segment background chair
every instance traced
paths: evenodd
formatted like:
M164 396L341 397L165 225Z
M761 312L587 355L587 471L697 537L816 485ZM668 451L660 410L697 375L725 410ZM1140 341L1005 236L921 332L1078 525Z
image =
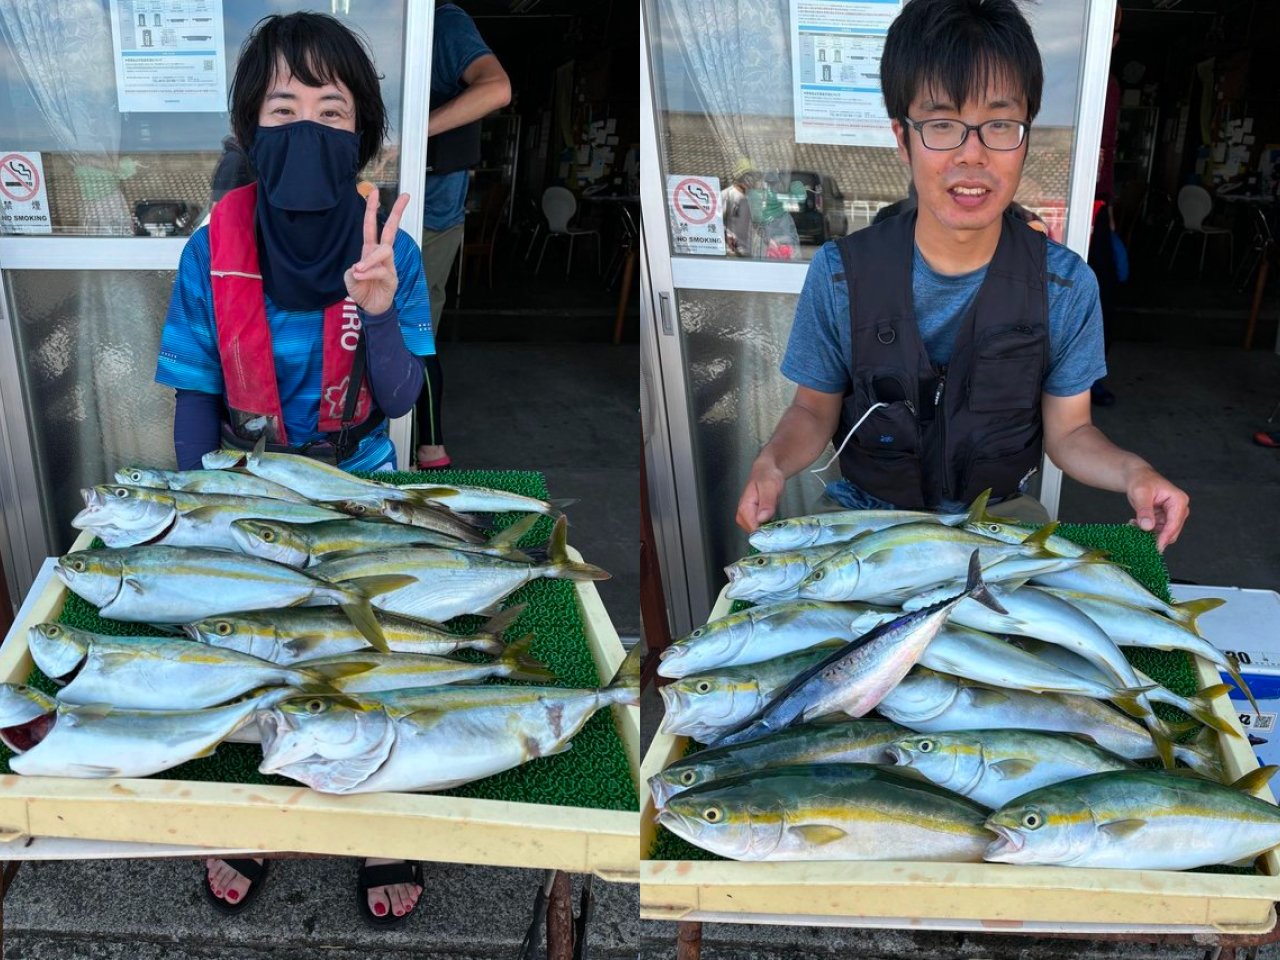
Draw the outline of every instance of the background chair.
M1185 185L1178 193L1177 204L1183 223L1183 229L1175 244L1168 268L1172 272L1182 240L1187 236L1197 234L1202 235L1202 250L1198 273L1203 274L1204 262L1208 238L1212 236L1225 236L1229 243L1229 276L1234 264L1234 241L1230 229L1204 225L1203 221L1212 210L1212 198L1206 189L1196 185Z
M542 209L547 221L548 231L544 239L535 272L540 272L548 241L556 237L567 237L569 241L568 259L566 266L566 277L570 273L573 263L574 240L581 236L593 236L595 241L597 256L597 274L601 267L601 241L600 232L594 228L570 227L569 222L577 211L577 200L570 190L559 186L546 187L542 197Z
M464 273L468 259L480 259L487 260L488 287L492 288L492 270L497 238L506 204L507 191L504 184L494 182L485 193L475 222L467 225L475 227L474 239L470 230L466 230L462 247L462 259L459 266L458 289L460 298Z

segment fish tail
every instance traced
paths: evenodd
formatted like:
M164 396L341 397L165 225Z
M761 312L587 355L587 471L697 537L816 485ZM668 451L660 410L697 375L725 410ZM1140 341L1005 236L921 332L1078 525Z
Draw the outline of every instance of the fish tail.
M1023 546L1035 547L1037 551L1031 555L1037 558L1056 558L1060 555L1047 548L1047 541L1056 531L1060 522L1055 520L1045 524L1022 541Z
M1202 637L1196 621L1200 616L1225 604L1227 600L1213 597L1170 603L1170 613L1173 619L1189 630Z
M1174 735L1171 729L1153 713L1149 713L1145 720L1159 758L1165 768L1172 769L1176 767L1175 754L1176 745L1174 741Z
M998 520L987 513L987 508L993 488L987 488L978 495L969 506L968 513L965 523L970 524L976 524L986 521Z
M1212 701L1218 697L1228 693L1233 688L1228 684L1217 684L1204 689L1196 696L1186 697L1186 705L1178 704L1191 716L1205 726L1224 734L1238 737L1242 735L1230 722L1217 714L1213 709Z
M1003 615L1008 612L995 598L988 590L986 584L982 579L979 558L979 550L975 549L972 553L969 564L968 577L963 597L967 597L975 600L992 610Z
M485 546L497 550L503 558L518 562L531 563L532 559L517 547L518 543L532 528L539 520L540 514L525 514L510 526L494 535Z
M1225 655L1224 659L1226 662L1225 666L1232 680L1236 686L1247 698L1256 716L1261 714L1261 710L1249 686L1239 671L1237 658L1233 655Z
M531 648L535 635L530 633L507 645L496 661L507 669L503 675L512 679L547 682L556 680L556 676L546 665L531 655Z
M1151 709L1145 701L1144 696L1151 687L1141 688L1121 688L1110 698L1113 703L1125 713L1136 719L1143 720L1152 715Z
M471 636L472 648L498 657L503 653L504 647L502 636L514 623L527 608L528 604L520 603L503 610L491 617Z
M562 516L556 520L551 539L548 544L549 560L545 575L553 578L596 581L610 579L611 574L596 566L571 560L567 552L567 520Z
M612 703L634 706L639 706L641 644L637 643L628 653L604 691Z
M546 515L553 516L557 516L562 513L565 509L579 502L579 498L562 498L560 499L552 499L548 501L551 511Z

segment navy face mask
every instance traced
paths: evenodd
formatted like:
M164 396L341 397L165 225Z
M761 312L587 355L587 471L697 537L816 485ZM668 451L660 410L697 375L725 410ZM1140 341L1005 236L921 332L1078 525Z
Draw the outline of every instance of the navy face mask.
M275 304L290 310L311 310L323 308L347 296L343 273L358 261L362 251L365 202L356 190L360 140L357 134L310 121L297 121L274 127L257 127L248 153L259 175L256 211L261 270L265 292Z

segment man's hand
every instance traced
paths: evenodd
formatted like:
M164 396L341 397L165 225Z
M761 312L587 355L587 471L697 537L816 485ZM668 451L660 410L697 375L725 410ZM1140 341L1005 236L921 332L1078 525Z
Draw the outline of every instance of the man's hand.
M776 512L777 504L785 485L786 475L775 465L758 459L754 465L739 502L736 518L738 525L748 533L752 533L763 523L773 517Z
M1130 522L1144 530L1154 532L1157 536L1157 548L1162 554L1166 547L1176 541L1189 515L1189 498L1186 493L1148 466L1135 472L1126 489L1126 495L1136 514L1135 519Z
M349 297L367 314L374 315L385 313L393 304L398 282L394 256L394 243L400 220L409 200L409 196L406 192L399 196L384 226L380 241L377 234L378 190L372 190L367 199L363 232L364 236L361 259L344 273L344 280Z

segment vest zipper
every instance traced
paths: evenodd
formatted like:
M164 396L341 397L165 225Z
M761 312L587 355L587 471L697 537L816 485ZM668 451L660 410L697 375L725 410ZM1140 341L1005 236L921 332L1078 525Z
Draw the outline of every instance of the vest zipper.
M934 418L940 423L941 443L941 457L943 465L942 474L944 494L949 500L951 496L950 479L950 472L948 467L947 446L946 414L942 404L946 383L947 365L943 364L939 370L939 377L935 392L934 405Z

